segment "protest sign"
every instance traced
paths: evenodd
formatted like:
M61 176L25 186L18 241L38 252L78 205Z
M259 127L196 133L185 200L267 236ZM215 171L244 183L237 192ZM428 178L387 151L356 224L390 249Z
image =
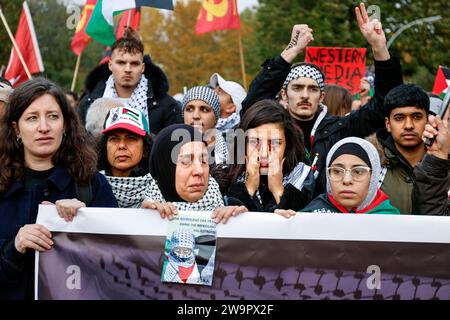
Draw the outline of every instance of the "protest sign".
M365 75L366 53L366 48L349 48L327 47L307 47L306 52L306 57L305 61L313 63L320 66L325 76L325 82L331 84L336 84L345 87L353 94L359 92L359 85L360 79Z

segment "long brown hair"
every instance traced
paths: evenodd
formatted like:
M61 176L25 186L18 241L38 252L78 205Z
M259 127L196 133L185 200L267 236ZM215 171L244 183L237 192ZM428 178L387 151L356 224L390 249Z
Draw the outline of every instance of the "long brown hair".
M251 106L245 113L241 120L239 128L244 132L262 125L272 123L278 123L282 125L285 131L286 145L284 157L286 158L283 167L283 174L287 174L291 172L299 162L304 162L306 157L304 143L301 131L299 129L294 123L293 119L285 109L277 102L273 100L266 99L258 102ZM231 181L235 181L245 170L245 164L238 164L237 159L233 159L236 160L230 170L230 174L228 177ZM237 151L233 154L237 155ZM238 145L236 142L235 147Z
M86 130L82 127L77 114L68 104L64 91L52 82L43 78L36 78L24 83L14 90L6 107L5 113L0 122L0 162L3 168L0 173L0 193L5 192L15 179L21 179L25 171L24 148L17 140L16 133L13 126L13 122L18 122L21 116L34 100L44 95L48 94L54 97L58 104L63 115L65 128L65 134L59 148L53 157L53 164L65 166L74 180L78 183L83 184L88 184L96 172L97 155L94 148L95 144L92 138L87 135Z

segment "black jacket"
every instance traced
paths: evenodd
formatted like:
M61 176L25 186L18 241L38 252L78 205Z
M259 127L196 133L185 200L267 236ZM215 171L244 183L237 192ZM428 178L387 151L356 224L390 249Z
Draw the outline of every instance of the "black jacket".
M415 214L430 215L450 215L450 206L448 197L448 193L450 181L449 173L450 167L450 160L441 159L427 154L421 163L420 163L413 169L416 177L416 184L413 190L413 211Z
M171 96L167 94L169 87L168 79L162 70L154 64L149 56L145 54L144 58L145 68L144 74L148 81L148 98L147 102L148 106L149 123L151 133L156 134L164 128L172 124L182 122L180 113L180 109L177 103ZM102 97L106 86L106 82L111 74L107 64L102 64L90 72L85 81L85 88L86 92L85 96L81 99L79 107L79 114L83 124L85 124L87 111L94 100Z
M31 189L26 189L22 181L16 179L7 191L0 195L0 300L16 300L33 299L34 293L34 282L35 252L29 248L25 254L19 253L15 247L15 238L20 228L26 224L32 224L36 223L39 205L43 201L49 201L53 203L60 199L71 199L77 197L76 184L64 166L57 166L48 178L45 183L37 184ZM91 182L93 198L89 207L118 207L117 202L112 192L111 187L105 177L97 172Z
M317 153L319 155L317 163L317 169L319 173L316 183L316 195L323 193L326 185L326 177L325 173L326 159L328 152L335 143L342 139L350 136L354 136L364 138L379 129L385 126L384 120L385 112L383 105L385 95L393 88L403 83L401 66L398 58L391 58L386 61L375 61L375 94L368 104L364 105L360 110L353 111L349 115L341 117L335 116L326 116L319 125L316 132L313 147L309 150L312 157ZM286 78L290 71L291 65L280 56L273 59L269 59L263 64L263 68L257 76L252 82L247 96L242 105L242 116L255 102L265 99L274 99L280 90Z

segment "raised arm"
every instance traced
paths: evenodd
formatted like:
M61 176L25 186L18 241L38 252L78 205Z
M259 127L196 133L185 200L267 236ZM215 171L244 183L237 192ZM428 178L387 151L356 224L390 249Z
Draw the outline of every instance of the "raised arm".
M279 92L286 78L290 71L291 65L297 56L304 51L306 47L313 39L313 31L307 24L298 24L293 27L289 44L286 47L280 55L275 58L266 60L262 66L262 69L251 83L249 89L246 99L243 101L241 115L243 115L247 109L255 103L263 99L274 99Z

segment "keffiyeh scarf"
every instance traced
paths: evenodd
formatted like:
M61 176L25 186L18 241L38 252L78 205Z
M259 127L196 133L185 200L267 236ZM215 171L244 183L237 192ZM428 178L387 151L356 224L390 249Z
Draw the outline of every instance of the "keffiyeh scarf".
M149 121L147 100L148 94L148 81L144 75L142 75L140 80L137 86L134 90L126 106L126 107L133 108L139 110L144 114L145 118ZM119 98L114 85L114 79L111 74L106 83L105 91L104 92L103 97L108 98Z
M216 164L225 163L228 159L228 151L226 143L220 131L216 129L215 143L214 150L215 162Z
M172 202L178 210L197 211L212 211L215 209L224 205L223 199L218 184L214 178L210 176L209 181L208 188L205 194L201 199L196 202ZM147 189L145 195L145 200L152 201L166 202L155 180L152 178L154 183L150 184Z
M224 131L236 128L239 125L240 121L240 115L236 112L226 118L219 118L217 123L216 125L216 129L218 129L220 131Z
M153 177L149 174L139 177L117 177L105 175L105 171L102 171L112 188L113 193L117 200L120 208L137 208L141 207L141 203L145 200L146 191L153 186L156 186L156 182Z

